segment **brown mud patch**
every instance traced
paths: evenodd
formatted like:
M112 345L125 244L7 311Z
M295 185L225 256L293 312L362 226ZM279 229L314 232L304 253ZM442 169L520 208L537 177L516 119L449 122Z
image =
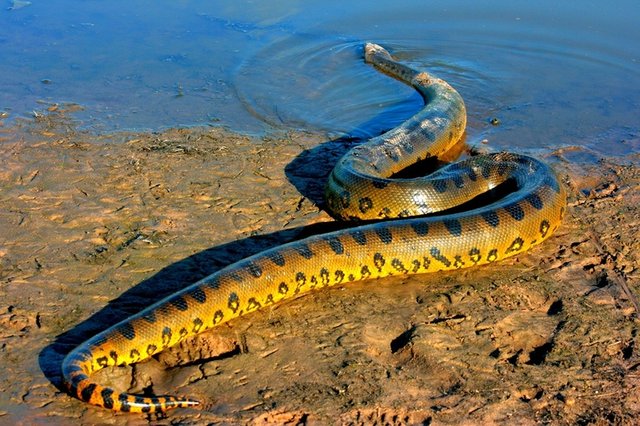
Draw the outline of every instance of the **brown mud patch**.
M143 135L126 134L98 137L76 131L58 110L2 131L0 183L0 357L0 423L15 424L237 424L632 424L640 413L640 357L638 353L640 168L609 159L592 166L565 162L566 152L558 151L547 156L568 186L570 201L567 217L557 233L539 248L496 265L457 272L371 281L313 293L232 322L135 366L104 370L97 375L102 382L135 392L187 395L203 402L202 407L172 411L164 417L121 414L87 406L58 389L61 357L85 338L170 293L230 263L271 246L335 227L319 206L324 176L349 141L326 143L309 134L259 139L229 134L221 129L183 129Z

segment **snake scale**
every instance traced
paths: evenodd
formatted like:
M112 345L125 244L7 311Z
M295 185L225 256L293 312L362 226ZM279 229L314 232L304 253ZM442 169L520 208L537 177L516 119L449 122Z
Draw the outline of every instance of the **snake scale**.
M415 88L425 99L425 107L398 127L353 148L340 159L330 175L326 188L326 201L334 216L346 219L399 219L374 222L281 245L239 261L189 286L94 336L71 351L62 363L63 380L70 394L90 404L124 412L153 412L197 405L195 400L170 396L136 396L101 385L91 379L91 374L108 366L132 364L141 361L186 338L240 316L316 288L387 276L433 272L487 264L522 252L548 238L561 222L566 206L565 191L549 166L531 157L509 153L497 153L474 156L448 165L425 177L393 179L395 173L422 160L440 156L462 137L466 124L466 110L461 96L444 81L395 61L386 50L368 42L365 46L365 60L381 71ZM513 190L499 199L461 211L451 209L507 182Z

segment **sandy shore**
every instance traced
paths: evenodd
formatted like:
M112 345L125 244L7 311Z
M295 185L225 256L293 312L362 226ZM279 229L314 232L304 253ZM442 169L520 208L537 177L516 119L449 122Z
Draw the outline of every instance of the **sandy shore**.
M266 248L331 228L331 218L319 208L324 178L348 142L326 142L314 135L294 134L278 138L250 138L213 128L179 129L150 134L119 134L97 137L75 129L61 109L35 120L0 129L0 353L0 424L204 424L208 423L307 424L514 424L631 424L640 414L640 358L638 354L640 173L638 158L603 159L597 164L576 164L564 150L546 155L571 193L568 214L560 230L541 247L500 264L457 272L380 280L316 292L237 320L134 367L109 369L99 373L100 381L134 392L187 395L204 402L203 407L173 411L165 417L119 414L87 406L60 391L59 365L65 353L92 334L225 265Z

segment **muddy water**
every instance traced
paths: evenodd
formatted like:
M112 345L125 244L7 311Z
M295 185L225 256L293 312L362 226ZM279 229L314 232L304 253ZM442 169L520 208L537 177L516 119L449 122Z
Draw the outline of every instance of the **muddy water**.
M168 3L151 10L117 1L105 5L87 1L66 9L63 2L13 2L13 9L0 11L3 84L0 141L0 424L169 424L236 423L380 424L595 423L632 424L640 413L638 337L640 164L638 128L638 6L632 2L575 6L510 2L487 4L409 2L406 9L384 2L314 2L259 5L229 1L206 6L187 1ZM335 227L322 208L322 187L329 170L353 139L378 133L400 122L421 106L416 94L361 64L361 40L378 40L406 62L430 69L454 84L464 95L470 114L467 144L482 148L531 152L552 164L571 193L567 218L557 234L544 245L495 267L438 275L384 280L318 292L244 318L203 335L138 366L104 370L98 380L132 392L188 395L203 402L202 408L172 412L165 418L124 415L87 407L60 390L59 365L65 353L86 338L172 292L232 262L269 247ZM172 128L197 123L206 127Z

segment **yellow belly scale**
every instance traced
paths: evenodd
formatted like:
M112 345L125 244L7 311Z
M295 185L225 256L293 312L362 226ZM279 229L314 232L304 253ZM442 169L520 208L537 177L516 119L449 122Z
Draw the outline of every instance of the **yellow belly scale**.
M307 238L267 250L231 265L170 296L98 334L72 350L62 362L62 376L70 394L90 404L125 412L153 412L196 405L196 401L171 396L143 397L121 392L99 384L91 379L91 374L107 366L132 364L149 357L193 335L245 314L315 288L394 275L413 274L456 269L490 263L522 252L548 238L561 222L566 204L566 193L547 164L527 156L508 153L480 155L449 165L426 177L407 179L390 178L395 173L428 157L438 157L459 140L466 126L466 110L460 95L446 82L397 62L381 46L366 43L365 60L380 70L415 88L425 98L425 107L397 128L353 148L338 163L330 175L326 188L327 205L336 217L365 219L398 218ZM507 182L514 190L499 200L471 210L439 215L433 213L453 208Z

